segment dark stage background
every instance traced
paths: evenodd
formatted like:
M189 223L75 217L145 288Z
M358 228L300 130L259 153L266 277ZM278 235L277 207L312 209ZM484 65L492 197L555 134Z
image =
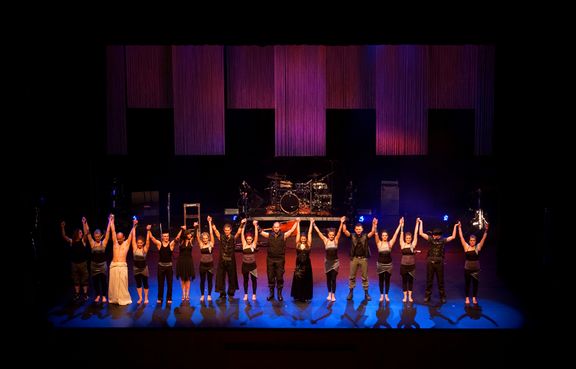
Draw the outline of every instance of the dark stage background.
M373 26L349 32L338 28L328 33L316 29L262 33L255 27L243 32L213 32L197 27L176 31L177 37L162 37L154 33L116 32L101 26L94 29L80 28L87 37L79 42L59 42L58 36L69 33L52 32L36 44L27 39L21 45L21 112L17 129L17 152L25 161L17 170L20 185L19 198L24 214L25 235L29 235L39 210L39 241L31 248L29 236L19 240L24 260L32 260L32 271L27 275L31 301L26 304L22 327L32 334L46 352L58 353L49 360L71 364L92 360L94 343L102 342L102 360L113 357L119 363L161 365L165 363L200 360L230 367L257 361L283 368L320 358L346 366L361 362L382 365L381 350L392 360L421 366L437 356L434 366L450 366L473 358L478 367L499 360L504 364L515 364L546 356L555 361L560 344L555 337L556 332L567 328L571 319L563 301L570 293L557 272L565 253L556 247L552 237L557 231L558 205L565 188L551 162L569 166L562 145L564 117L558 83L563 77L557 41L539 38L537 47L526 39L537 34L528 27L520 40L512 33L500 33L484 24L475 28L463 21L456 24L465 31L455 33L452 27L438 28L436 32L406 32ZM50 247L58 239L57 226L61 217L72 220L85 214L103 225L112 184L115 177L126 196L132 191L160 191L161 218L166 194L171 191L174 214L181 214L181 202L206 202L203 214L236 206L238 184L243 178L261 190L267 183L262 176L276 170L301 178L312 172L334 172L334 195L341 200L343 180L353 178L364 191L359 204L378 213L380 180L399 180L401 192L400 210L402 214L459 217L473 200L475 188L482 187L498 247L498 273L525 305L526 328L509 331L435 331L411 332L231 330L54 330L46 323L44 309L64 291L61 255ZM287 44L486 43L495 45L495 104L492 154L484 157L455 155L440 150L424 156L382 157L367 149L358 157L344 155L327 142L327 157L274 158L273 112L225 110L226 122L248 122L261 130L263 136L243 137L262 147L262 155L251 147L242 158L243 144L226 139L225 149L235 155L196 157L172 157L170 128L156 129L156 123L170 121L171 111L158 109L153 118L135 109L127 110L127 156L107 155L106 102L106 44L183 44ZM334 134L337 142L345 141L345 133L333 122L350 121L351 116L371 122L370 111L361 110L350 112L327 111L327 134ZM133 349L144 351L141 357L135 358ZM183 360L181 352L193 352ZM162 355L145 352L162 350Z

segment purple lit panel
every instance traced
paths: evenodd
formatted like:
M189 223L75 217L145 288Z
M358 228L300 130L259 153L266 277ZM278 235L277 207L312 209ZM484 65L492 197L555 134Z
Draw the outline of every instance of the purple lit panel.
M427 47L423 45L384 45L376 47L375 81L376 87L376 155L423 155L427 153L427 72Z
M326 107L330 109L369 109L374 108L374 97L375 93L374 80L374 76L375 46L328 46L326 49L326 76L327 94Z
M224 46L172 46L172 56L174 115L175 155L225 155L224 113L225 109L224 90Z
M126 70L127 92L128 108L172 108L171 48L171 46L158 46L148 45L136 46L130 45L126 47Z
M274 109L274 48L271 46L230 46L226 47L227 65L227 107L234 109Z
M125 46L108 46L106 50L107 110L107 152L112 155L127 154L126 104L126 92L125 88L126 84L125 61Z
M326 48L322 46L312 46L305 45L301 46L274 46L275 112L275 138L275 156L324 156L326 152L326 115L325 111L326 93Z

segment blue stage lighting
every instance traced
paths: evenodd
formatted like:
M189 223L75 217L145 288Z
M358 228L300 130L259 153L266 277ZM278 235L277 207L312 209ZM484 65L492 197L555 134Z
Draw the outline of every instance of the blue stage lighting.
M234 221L238 220L237 219L237 215L234 215L232 219Z
M446 213L443 217L443 221L447 222L449 218L447 214Z
M362 223L364 222L364 216L360 216L359 218L359 222Z

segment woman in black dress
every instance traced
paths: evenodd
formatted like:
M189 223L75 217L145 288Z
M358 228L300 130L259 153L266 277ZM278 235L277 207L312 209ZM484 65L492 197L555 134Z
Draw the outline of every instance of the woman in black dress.
M193 241L193 229L186 229L186 225L181 227L185 234L184 238L179 241L179 255L177 260L176 273L176 277L181 281L182 295L182 301L189 301L189 296L191 280L195 280L195 273L192 255Z
M297 222L296 249L297 256L296 259L296 263L291 290L291 295L295 300L302 301L312 300L313 294L313 279L311 262L310 257L310 252L312 241L312 228L315 220L311 218L307 236L300 234L300 222Z

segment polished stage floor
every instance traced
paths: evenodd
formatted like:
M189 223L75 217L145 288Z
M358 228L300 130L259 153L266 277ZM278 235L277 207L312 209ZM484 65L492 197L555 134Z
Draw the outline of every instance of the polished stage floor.
M201 303L199 299L199 277L192 282L190 301L182 302L180 282L174 278L173 303L160 305L156 303L157 291L156 272L157 250L150 251L148 261L151 271L149 304L136 304L137 294L131 271L129 276L130 290L133 301L131 305L98 304L90 301L81 304L65 301L48 310L48 320L53 327L88 328L156 327L249 328L327 328L424 329L429 328L452 329L511 329L524 327L525 317L517 299L497 277L495 250L487 246L481 258L482 267L479 292L479 304L468 306L464 304L463 252L459 243L454 242L447 248L446 257L445 277L448 300L446 304L440 303L435 281L432 299L428 304L423 302L426 266L425 261L426 248L420 244L422 253L418 254L414 298L414 303L403 303L399 270L400 253L397 245L393 252L394 267L389 303L378 301L380 296L374 256L369 259L369 273L371 301L365 301L359 273L353 301L347 301L348 285L348 240L341 241L340 259L341 263L335 302L326 301L327 293L323 264L324 253L318 240L313 245L312 259L314 276L314 298L309 302L298 302L290 298L290 289L295 263L295 252L292 239L287 250L284 294L284 301L267 301L266 248L257 253L258 273L257 301L243 301L242 275L239 276L240 289L232 300L221 303L217 301L218 294L213 292L214 301ZM199 260L198 248L193 252L195 263ZM239 269L241 255L237 253L237 264Z

